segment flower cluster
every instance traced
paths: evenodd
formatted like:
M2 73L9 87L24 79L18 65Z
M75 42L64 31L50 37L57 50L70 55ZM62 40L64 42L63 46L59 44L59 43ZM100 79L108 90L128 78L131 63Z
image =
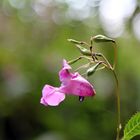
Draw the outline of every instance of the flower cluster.
M82 101L83 101L85 96L94 96L96 92L95 91L94 87L83 77L77 72L70 72L71 68L70 64L74 63L83 58L89 61L88 66L86 63L86 68L88 68L86 72L86 75L89 76L93 75L97 70L101 70L105 68L106 68L113 71L115 66L116 60L116 50L114 46L114 62L113 66L112 66L103 54L93 52L93 41L97 43L104 42L111 42L115 44L115 41L112 39L102 35L99 35L91 37L90 42L90 44L86 42L74 40L75 39L68 39L68 41L74 44L76 48L80 51L81 55L81 56L69 62L69 65L68 62L65 60L63 60L63 66L59 73L59 77L61 84L61 86L59 87L54 87L49 85L45 85L42 91L41 104L45 105L45 106L49 105L52 106L56 106L60 104L65 98L65 95L68 94L79 96L79 100ZM85 67L84 65L80 67L77 69ZM89 48L87 49L84 47L82 46L86 46Z
M46 84L43 89L42 92L42 96L40 102L42 104L46 106L50 105L51 106L56 106L60 104L65 98L66 93L67 94L76 95L74 96L79 96L80 101L82 101L83 100L85 96L94 96L96 92L95 91L94 87L83 77L77 72L72 73L71 71L70 73L71 67L67 62L66 60L63 60L63 68L60 70L59 74L59 78L61 82L61 86L59 87L54 87Z
M92 75L97 71L106 68L112 72L115 78L116 83L116 87L117 111L117 133L116 140L119 140L120 138L121 123L120 118L120 104L119 85L117 77L117 76L114 70L115 68L117 57L117 46L115 40L112 39L103 35L95 35L97 36L92 36L90 39L90 44L86 42L82 41L78 41L73 39L68 39L69 42L73 43L76 48L78 49L81 54L79 57L68 62L65 60L63 60L63 66L59 73L59 78L61 83L61 87L54 87L49 85L45 85L42 91L42 96L40 102L42 104L46 106L50 105L51 106L56 106L60 104L65 98L65 95L68 94L79 96L79 101L83 101L86 96L94 96L96 93L94 87L83 77L77 72L71 72L72 67L68 64L72 64L75 63L81 59L85 59L88 60L88 63L79 67L77 70L79 70L83 68L87 68L85 73L88 77ZM112 65L105 56L101 53L96 53L94 49L93 42L93 41L97 43L108 42L109 42L113 43L114 53L114 61ZM87 47L89 48L85 48L85 46Z

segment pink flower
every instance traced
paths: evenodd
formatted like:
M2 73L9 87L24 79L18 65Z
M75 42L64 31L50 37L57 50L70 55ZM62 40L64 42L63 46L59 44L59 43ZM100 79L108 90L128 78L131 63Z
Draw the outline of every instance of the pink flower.
M78 96L91 96L95 95L96 91L95 93L95 90L91 84L77 72L76 73L72 73L68 71L72 68L68 65L68 64L66 60L63 60L63 66L62 70L59 73L59 77L61 82L62 82L61 86L61 90L64 90L62 91L68 94L72 94Z
M44 105L47 106L47 105L56 106L60 104L65 98L65 94L70 94L74 95L79 96L79 100L82 101L83 101L84 97L87 96L94 96L96 92L95 91L95 90L91 84L78 73L77 72L73 73L70 72L71 68L68 64L66 60L63 60L63 67L61 71L60 69L59 76L61 82L61 86L59 88L57 87L53 87L49 85L45 85L42 91L42 97L40 102Z
M45 85L42 91L42 97L40 101L40 103L46 106L48 105L52 106L56 106L65 99L65 94L62 92L61 91L59 88L50 86L51 85Z

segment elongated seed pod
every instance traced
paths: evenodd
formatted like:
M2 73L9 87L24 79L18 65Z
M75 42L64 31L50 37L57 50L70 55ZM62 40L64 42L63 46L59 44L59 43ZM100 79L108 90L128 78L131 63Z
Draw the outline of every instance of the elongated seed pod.
M103 35L97 35L92 37L91 36L91 40L92 40L97 43L104 42L111 42L116 43L114 42L116 41L111 38L107 37Z
M87 56L91 56L91 51L85 48L80 45L76 44L76 46L79 50L81 53L82 54Z
M98 67L101 63L97 63L97 64L89 68L86 73L87 73L87 76L89 76L93 75Z
M73 39L67 39L68 41L73 43L76 44L81 44L81 42Z

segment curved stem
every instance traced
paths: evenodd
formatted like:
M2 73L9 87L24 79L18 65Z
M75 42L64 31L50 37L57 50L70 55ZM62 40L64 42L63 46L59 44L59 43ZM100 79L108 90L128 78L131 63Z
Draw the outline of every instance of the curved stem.
M121 122L121 118L120 114L121 116L120 109L120 95L119 84L117 76L114 70L110 70L112 71L115 78L116 84L116 99L117 103L116 101L117 105L117 133L116 140L119 140L120 138Z
M112 43L115 45L113 45L114 49L114 61L113 68L114 70L117 62L117 46L116 42Z
M114 70L114 66L112 69L112 67L108 61L103 62L102 63L107 69L111 70L114 76L116 84L116 94L115 92L116 96L117 112L117 133L116 140L120 140L120 136L121 124L121 119L120 104L120 95L119 82L116 74Z
M99 53L95 53L92 55L98 56L103 58L103 59L106 63L108 67L108 68L113 69L113 68L109 62L103 54Z
M81 41L81 45L84 45L88 47L89 49L90 46L87 42Z
M114 48L114 56L115 54L114 59L114 61L113 68L108 61L105 57L105 56L99 53L100 54L95 54L101 56L105 60L105 64L107 64L106 68L107 68L112 71L113 74L115 79L116 85L116 97L117 111L117 133L116 140L119 140L120 138L121 123L121 118L120 113L121 115L120 110L120 97L119 82L117 76L114 70L116 64L117 56L116 46L114 46L115 50Z
M121 124L121 119L120 104L120 95L119 82L116 74L114 70L115 67L112 67L105 57L102 56L104 55L100 55L104 58L105 62L103 60L102 64L108 69L111 70L114 76L116 84L116 97L117 111L117 133L116 140L120 140L120 136Z
M69 61L68 60L68 64L71 64L69 65L73 64L79 60L83 58L84 58L90 61L91 59L89 57L83 56L79 56L79 57Z
M76 71L74 72L78 71L83 68L88 68L90 65L90 63L86 63L88 64L85 64L81 66L74 70Z

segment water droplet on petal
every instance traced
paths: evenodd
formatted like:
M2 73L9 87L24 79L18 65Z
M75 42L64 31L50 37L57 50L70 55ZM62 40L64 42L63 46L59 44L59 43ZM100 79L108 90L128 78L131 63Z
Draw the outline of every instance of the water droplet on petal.
M82 102L84 101L84 96L79 96L79 101Z

